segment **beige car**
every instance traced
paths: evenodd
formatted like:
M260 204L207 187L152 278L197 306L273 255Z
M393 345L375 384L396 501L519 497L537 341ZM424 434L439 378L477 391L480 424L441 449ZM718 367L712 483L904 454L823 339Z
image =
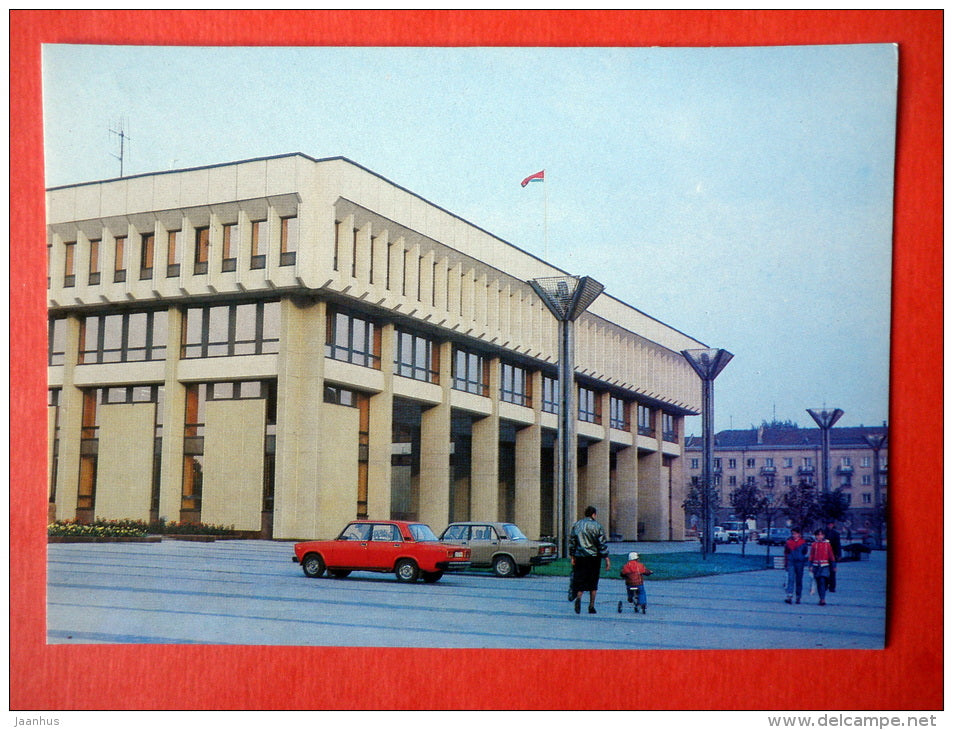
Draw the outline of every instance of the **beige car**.
M471 521L453 523L447 527L439 539L444 542L469 547L471 552L471 567L490 567L496 575L501 577L524 576L529 574L533 566L552 562L557 556L554 543L529 540L514 523L502 522L481 522Z

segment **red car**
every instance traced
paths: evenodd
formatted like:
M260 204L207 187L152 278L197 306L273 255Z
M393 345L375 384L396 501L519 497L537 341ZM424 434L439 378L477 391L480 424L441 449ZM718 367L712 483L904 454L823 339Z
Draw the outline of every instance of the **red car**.
M355 570L395 573L400 582L413 582L420 578L427 583L435 583L447 572L463 571L470 566L470 552L468 548L441 543L428 525L416 522L385 520L357 520L348 524L336 539L295 543L293 561L300 564L305 575L310 578L318 578L326 571L333 577L343 578Z

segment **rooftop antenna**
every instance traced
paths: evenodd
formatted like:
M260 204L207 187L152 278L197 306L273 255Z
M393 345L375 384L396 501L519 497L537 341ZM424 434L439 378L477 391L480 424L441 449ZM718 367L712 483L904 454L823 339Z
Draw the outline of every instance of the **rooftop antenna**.
M118 135L120 144L119 149L119 155L112 154L112 156L119 160L120 166L120 172L119 176L121 179L124 175L125 141L132 139L124 132L124 120L120 118L118 125L119 129L110 129L110 133Z

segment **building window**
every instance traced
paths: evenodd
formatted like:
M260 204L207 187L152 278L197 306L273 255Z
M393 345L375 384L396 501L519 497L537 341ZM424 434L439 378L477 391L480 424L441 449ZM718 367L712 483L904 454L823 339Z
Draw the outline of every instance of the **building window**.
M141 240L140 275L140 280L147 280L152 278L153 274L155 245L154 247L155 237L153 233L147 233L142 235Z
M597 424L601 424L601 399L597 393L593 390L580 386L578 389L578 399L579 403L578 412L578 418L582 421Z
M528 407L532 405L530 373L525 368L504 362L500 362L501 381L500 396L501 400L518 405Z
M541 403L541 407L544 412L559 414L559 396L558 379L543 375L542 380L542 386L543 390Z
M168 245L166 269L166 276L170 278L179 276L180 272L179 251L177 245L179 231L171 229L168 233Z
M209 226L195 228L195 241L193 274L199 275L208 273L208 266L210 241L209 237L210 233Z
M324 402L339 405L351 407L357 407L357 395L355 391L340 387L331 385L324 385Z
M640 404L638 407L638 434L651 437L655 436L654 417L653 411L650 407Z
M674 443L677 442L677 436L675 416L671 414L663 412L662 415L662 434L663 440Z
M425 336L398 329L396 333L394 362L396 375L430 383L439 383L439 346Z
M222 265L222 272L232 272L236 270L237 262L236 256L238 243L237 232L237 224L232 223L223 225Z
M756 480L754 476L748 476L746 480L746 484L752 486L756 485Z
M793 486L794 482L793 476L787 475L789 476L784 476L783 481L784 485L787 486Z
M278 352L278 342L280 310L277 301L198 307L186 309L183 331L182 358L187 358L272 354Z
M869 493L864 493L860 496L862 496L862 503L866 505L872 504L872 495Z
M871 465L871 458L868 456L866 456L861 458L861 465L860 463L861 468L869 468Z
M692 458L690 461L690 468L694 470L696 470L700 468L700 459L696 458Z
M863 487L864 486L870 486L872 483L872 479L871 475L867 474L866 474L861 477Z
M486 368L484 358L479 354L459 348L454 349L453 385L454 389L483 396L489 396L488 368Z
M157 311L87 316L81 323L79 364L114 363L164 360L166 355L168 320L168 313L162 309Z
M64 242L65 257L64 266L64 287L73 287L75 284L75 257L76 241Z
M792 468L793 466L793 458L789 457L785 457L783 460L783 464L784 468Z
M89 241L89 258L88 285L99 285L101 276L100 271L100 259L101 239L93 239Z
M326 357L380 370L380 355L381 349L380 328L370 321L342 311L330 310L328 314L327 329Z
M721 471L722 469L722 459L720 458L714 458L713 461L713 467L715 471Z
M114 261L114 283L126 282L125 250L126 248L126 236L116 236L114 243L115 256Z
M296 216L289 216L280 219L280 257L279 266L285 266L294 265L296 261L296 253L298 246L298 220Z
M48 323L48 365L53 366L65 364L66 319L61 317L57 318L51 318Z
M747 458L746 461L746 468L752 469L755 468L756 464L756 460L753 458Z
M737 460L734 458L729 458L728 461L728 468L731 469L736 469L737 467Z
M610 398L610 427L615 429L628 431L630 427L629 416L629 406L628 402L614 396Z
M771 457L767 457L766 459L765 457L765 462L764 466L769 468L773 468L774 466L774 459Z
M266 261L267 241L268 237L267 232L267 220L251 221L251 250L250 269L265 269Z

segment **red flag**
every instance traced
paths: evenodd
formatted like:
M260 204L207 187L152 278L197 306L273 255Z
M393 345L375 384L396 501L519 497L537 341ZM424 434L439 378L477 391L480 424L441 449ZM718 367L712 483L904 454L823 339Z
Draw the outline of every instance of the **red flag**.
M544 181L544 170L543 170L529 176L522 181L521 184L522 187L526 187L530 182L537 181Z

